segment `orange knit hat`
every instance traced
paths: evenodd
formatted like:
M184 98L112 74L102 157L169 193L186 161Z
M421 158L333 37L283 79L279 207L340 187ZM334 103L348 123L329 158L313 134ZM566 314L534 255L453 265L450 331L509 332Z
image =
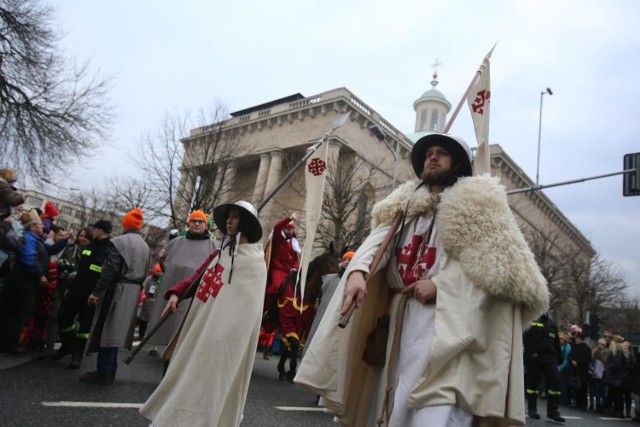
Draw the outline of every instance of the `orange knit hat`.
M208 220L206 214L201 210L197 210L193 212L189 215L188 222L190 222L194 219L200 219L206 224Z
M144 217L142 212L140 208L134 208L125 215L122 222L122 225L125 230L138 230L142 228Z
M347 259L351 259L355 254L355 252L353 251L349 251L345 253L344 254L342 258L343 261Z

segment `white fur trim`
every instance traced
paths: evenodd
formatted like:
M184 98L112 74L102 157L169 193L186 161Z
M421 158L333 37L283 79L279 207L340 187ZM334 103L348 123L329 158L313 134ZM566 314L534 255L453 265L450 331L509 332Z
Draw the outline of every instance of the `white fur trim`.
M459 261L466 275L478 286L490 294L508 299L540 313L548 309L549 297L546 281L542 275L528 246L509 208L505 191L497 178L486 175L462 178L452 187L448 188L441 194L435 222L441 235L446 256ZM400 186L386 198L375 205L372 212L373 225L390 224L398 211L405 211L408 199L412 199L407 214L407 222L419 214L432 212L432 199L427 189L423 186L416 190L421 181L415 179Z

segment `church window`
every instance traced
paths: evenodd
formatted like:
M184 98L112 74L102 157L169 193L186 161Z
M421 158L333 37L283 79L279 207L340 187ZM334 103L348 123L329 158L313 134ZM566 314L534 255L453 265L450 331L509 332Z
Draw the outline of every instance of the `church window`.
M431 117L430 130L432 131L436 131L437 129L438 118L438 114L437 110L433 110L432 113Z
M427 111L426 109L421 111L420 120L419 124L418 131L422 131L426 130L427 125L427 121L428 115L427 116Z

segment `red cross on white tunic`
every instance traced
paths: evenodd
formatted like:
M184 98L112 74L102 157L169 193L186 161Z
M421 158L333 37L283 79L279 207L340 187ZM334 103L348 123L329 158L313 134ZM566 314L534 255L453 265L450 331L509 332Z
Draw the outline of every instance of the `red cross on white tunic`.
M214 265L210 265L204 275L198 287L196 294L197 298L206 303L211 296L216 297L224 284L222 277L222 272L224 271L224 267L219 264Z

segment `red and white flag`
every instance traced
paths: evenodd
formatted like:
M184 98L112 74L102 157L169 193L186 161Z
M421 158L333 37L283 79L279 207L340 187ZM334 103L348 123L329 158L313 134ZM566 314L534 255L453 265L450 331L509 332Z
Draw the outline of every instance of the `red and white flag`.
M310 261L316 232L322 209L324 190L328 166L327 162L329 149L329 142L327 139L307 161L305 167L305 174L306 196L305 204L306 218L306 234L300 263L300 267L298 281L301 291L301 299L303 299L306 282L306 270Z
M474 175L480 175L486 173L491 173L490 164L489 135L490 101L491 97L490 80L490 58L493 48L484 59L478 71L480 75L476 83L470 90L468 94L467 99L473 122L478 146L474 162Z

